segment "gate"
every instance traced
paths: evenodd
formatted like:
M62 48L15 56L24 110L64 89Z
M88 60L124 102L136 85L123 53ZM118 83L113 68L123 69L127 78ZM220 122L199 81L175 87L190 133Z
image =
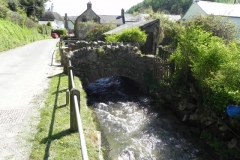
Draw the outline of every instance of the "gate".
M175 51L171 49L164 49L164 47L163 46L159 46L158 51L159 52L155 58L154 59L154 74L153 74L155 82L156 81L164 81L169 78L172 78L173 73L175 68L174 63L168 61L168 59L171 57L169 56L175 52Z

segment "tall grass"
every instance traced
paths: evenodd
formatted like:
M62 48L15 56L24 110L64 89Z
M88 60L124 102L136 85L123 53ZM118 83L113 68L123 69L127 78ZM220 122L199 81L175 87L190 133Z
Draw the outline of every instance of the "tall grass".
M7 20L0 19L0 52L3 51L11 49L19 46L33 42L37 40L40 40L46 38L47 36L38 33L37 29L33 28L31 29L17 25Z

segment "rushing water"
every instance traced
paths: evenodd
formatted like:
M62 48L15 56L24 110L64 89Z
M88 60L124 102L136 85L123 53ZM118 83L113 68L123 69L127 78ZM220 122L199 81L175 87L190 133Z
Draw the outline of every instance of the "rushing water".
M207 160L214 159L208 153L192 136L188 131L179 124L177 120L172 117L170 113L163 111L158 113L151 111L149 104L144 103L140 103L137 97L140 96L135 86L129 79L125 79L121 77L112 77L110 78L104 78L90 84L86 90L89 101L89 105L93 105L95 109L94 110L98 118L102 130L109 145L108 159L113 160Z

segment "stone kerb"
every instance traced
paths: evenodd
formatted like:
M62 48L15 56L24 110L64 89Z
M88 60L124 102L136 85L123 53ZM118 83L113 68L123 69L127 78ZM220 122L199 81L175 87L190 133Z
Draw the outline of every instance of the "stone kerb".
M82 81L84 88L90 83L95 81L101 78L115 76L123 76L134 80L141 90L147 91L147 86L144 80L144 74L149 71L153 71L153 61L154 61L153 57L142 56L138 49L137 45L120 43L119 42L115 43L106 43L101 41L97 42L93 42L79 41L78 43L72 44L68 47L72 48L73 52L71 57L75 75L80 77Z

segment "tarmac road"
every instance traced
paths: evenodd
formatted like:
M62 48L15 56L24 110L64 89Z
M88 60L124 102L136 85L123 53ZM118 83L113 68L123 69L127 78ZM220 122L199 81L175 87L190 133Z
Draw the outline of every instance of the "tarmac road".
M57 43L60 39L51 39L47 40L42 40L29 44L4 52L0 52L0 160L29 160L29 153L31 149L31 143L28 142L33 140L36 132L36 125L38 124L40 112L39 110L43 103L45 98L45 93L49 84L51 76L62 72L62 68L58 64L54 63L54 55Z

